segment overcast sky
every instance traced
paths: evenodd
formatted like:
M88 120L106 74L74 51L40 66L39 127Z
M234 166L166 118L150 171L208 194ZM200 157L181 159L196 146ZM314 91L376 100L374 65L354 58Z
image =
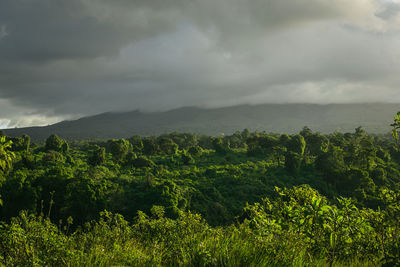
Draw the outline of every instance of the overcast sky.
M400 2L392 0L111 0L0 0L0 128L50 124L62 120L109 111L128 110L158 111L187 106L215 107L243 104L301 102L320 103L374 102L379 101L400 102Z

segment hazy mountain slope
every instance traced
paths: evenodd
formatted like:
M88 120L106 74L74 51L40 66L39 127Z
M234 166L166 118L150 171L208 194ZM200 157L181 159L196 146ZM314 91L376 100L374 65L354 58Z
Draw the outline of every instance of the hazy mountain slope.
M9 136L19 136L26 133L36 140L47 138L51 133L56 133L65 138L115 138L128 137L135 134L144 135L156 135L174 131L203 133L213 135L224 133L229 134L235 131L245 129L272 132L282 132L291 133L298 132L305 125L309 126L312 130L327 133L335 131L352 132L356 127L361 126L371 133L385 133L390 131L390 124L394 115L400 108L400 104L373 103L369 104L332 104L328 105L306 104L281 104L245 105L213 109L205 109L190 107L177 109L165 112L143 113L138 111L114 113L106 113L71 121L64 121L53 125L42 127L34 127L4 130Z

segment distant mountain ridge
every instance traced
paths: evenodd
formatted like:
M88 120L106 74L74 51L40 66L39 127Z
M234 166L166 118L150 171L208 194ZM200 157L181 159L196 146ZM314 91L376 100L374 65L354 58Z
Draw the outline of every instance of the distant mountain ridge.
M322 133L328 133L336 131L345 132L353 132L356 127L361 126L370 133L386 133L391 130L390 125L396 112L400 110L400 104L382 103L367 103L365 104L329 104L325 105L313 104L274 104L246 105L209 109L194 107L186 107L163 112L155 112L149 113L137 111L123 112L113 112L105 113L70 121L63 121L49 126L8 129L4 130L8 136L20 136L27 133L33 140L42 140L55 133L66 139L93 139L125 138L134 135L156 135L173 132L191 132L211 135L228 134L245 129L281 133L297 133L305 126Z

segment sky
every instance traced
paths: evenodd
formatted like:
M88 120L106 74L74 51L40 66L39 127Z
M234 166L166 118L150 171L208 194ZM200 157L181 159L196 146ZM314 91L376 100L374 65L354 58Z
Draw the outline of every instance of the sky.
M162 111L186 106L215 107L243 104L278 103L311 103L400 102L400 1L391 0L111 0L0 0L0 128L53 124L58 121L111 111L140 110L145 111Z

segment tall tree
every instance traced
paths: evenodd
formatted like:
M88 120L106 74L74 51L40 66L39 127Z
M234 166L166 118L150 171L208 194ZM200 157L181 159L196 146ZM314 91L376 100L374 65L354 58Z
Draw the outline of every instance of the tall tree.
M393 120L395 121L390 125L393 127L392 132L393 137L395 141L396 149L399 150L400 146L399 140L400 122L400 110L396 115Z
M11 151L10 150L10 149L12 145L12 141L7 139L5 136L1 136L0 139L0 168L3 172L7 172L12 169L12 161L15 157L14 153Z
M53 134L46 139L46 143L45 147L46 151L51 150L58 151L60 150L62 145L63 145L63 141L60 137L55 134Z
M291 151L303 156L306 145L306 143L304 137L301 135L294 135L290 140L287 147L289 152L290 151Z

